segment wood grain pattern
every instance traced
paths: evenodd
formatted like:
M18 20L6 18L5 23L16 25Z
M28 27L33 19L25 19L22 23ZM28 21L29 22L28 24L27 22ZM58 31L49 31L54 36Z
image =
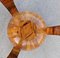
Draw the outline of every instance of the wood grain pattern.
M0 0L10 12L13 16L14 15L18 13L18 11L15 6L13 0ZM54 27L48 27L46 30L47 34L56 35L60 35L60 26L56 26Z
M10 53L7 58L17 58L21 49L22 48L20 48L17 46L15 46Z
M14 4L13 0L0 0L3 4L9 11L12 15L16 15L14 14L18 13L18 11Z
M53 27L47 27L46 30L45 30L48 35L60 35L60 26L55 26Z
M19 13L14 4L13 0L0 0L3 4L13 16L14 16ZM7 58L17 58L20 51L20 47L19 49L18 46L15 46L10 53Z
M0 0L9 11L13 16L17 14L18 12L18 11L15 6L13 0ZM60 26L57 26L53 27L47 27L45 31L46 31L47 34L54 35L60 35ZM7 58L17 58L20 50L20 48L14 47L11 52Z

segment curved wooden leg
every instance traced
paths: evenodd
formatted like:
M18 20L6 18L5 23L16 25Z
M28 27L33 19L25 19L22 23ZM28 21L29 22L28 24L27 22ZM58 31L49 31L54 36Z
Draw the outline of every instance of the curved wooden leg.
M48 35L60 35L60 26L55 26L51 27L47 27L45 30Z
M21 49L17 46L16 46L14 47L13 47L12 51L10 53L7 58L17 58L19 53Z

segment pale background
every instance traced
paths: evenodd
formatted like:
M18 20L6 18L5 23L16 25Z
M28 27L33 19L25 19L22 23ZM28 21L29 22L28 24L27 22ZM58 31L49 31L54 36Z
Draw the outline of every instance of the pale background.
M60 25L60 0L14 0L16 6L19 11L22 11L27 10L35 12L41 15L45 21L47 26L53 26ZM60 36L55 36L51 35L53 36L50 35L48 37L47 35L45 42L38 48L34 50L30 51L29 52L25 51L22 50L19 55L18 58L60 58ZM2 4L1 2L0 5L0 58L6 58L10 52L13 47L13 46L9 40L7 36L6 29L7 31L7 26L9 21L12 17L10 13L8 11Z

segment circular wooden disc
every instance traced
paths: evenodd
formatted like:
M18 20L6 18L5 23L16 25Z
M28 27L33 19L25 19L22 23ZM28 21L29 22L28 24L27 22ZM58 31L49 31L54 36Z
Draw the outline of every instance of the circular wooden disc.
M8 36L9 38L14 45L22 44L20 45L22 45L22 49L25 50L30 50L35 48L39 46L44 40L45 35L46 35L44 30L46 26L45 27L45 22L43 20L40 16L34 13L28 12L21 12L21 13L17 15L11 19L8 25L8 30L7 28L8 32L7 30ZM22 43L21 41L22 39ZM21 43L20 44L20 42L21 42Z

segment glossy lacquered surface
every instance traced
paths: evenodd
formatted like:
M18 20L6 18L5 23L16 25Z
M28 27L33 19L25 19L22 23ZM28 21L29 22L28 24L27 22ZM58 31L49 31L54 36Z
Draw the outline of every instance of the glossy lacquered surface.
M47 29L49 34L49 30L51 31L51 33L60 34L59 31L60 30L60 27L59 26L58 27L54 27L54 28L52 27L53 29L50 29L49 28ZM13 14L15 11L13 11ZM57 21L56 21L57 22ZM52 30L52 31L51 30ZM56 32L57 31L57 32Z
M25 11L27 12L22 12L11 19L8 25L8 29L7 30L8 36L11 41L14 45L18 45L21 44L22 45L22 49L26 50L30 50L39 46L40 46L40 44L44 41L46 34L45 30L44 29L46 28L45 23L41 17L37 14L29 12Z

